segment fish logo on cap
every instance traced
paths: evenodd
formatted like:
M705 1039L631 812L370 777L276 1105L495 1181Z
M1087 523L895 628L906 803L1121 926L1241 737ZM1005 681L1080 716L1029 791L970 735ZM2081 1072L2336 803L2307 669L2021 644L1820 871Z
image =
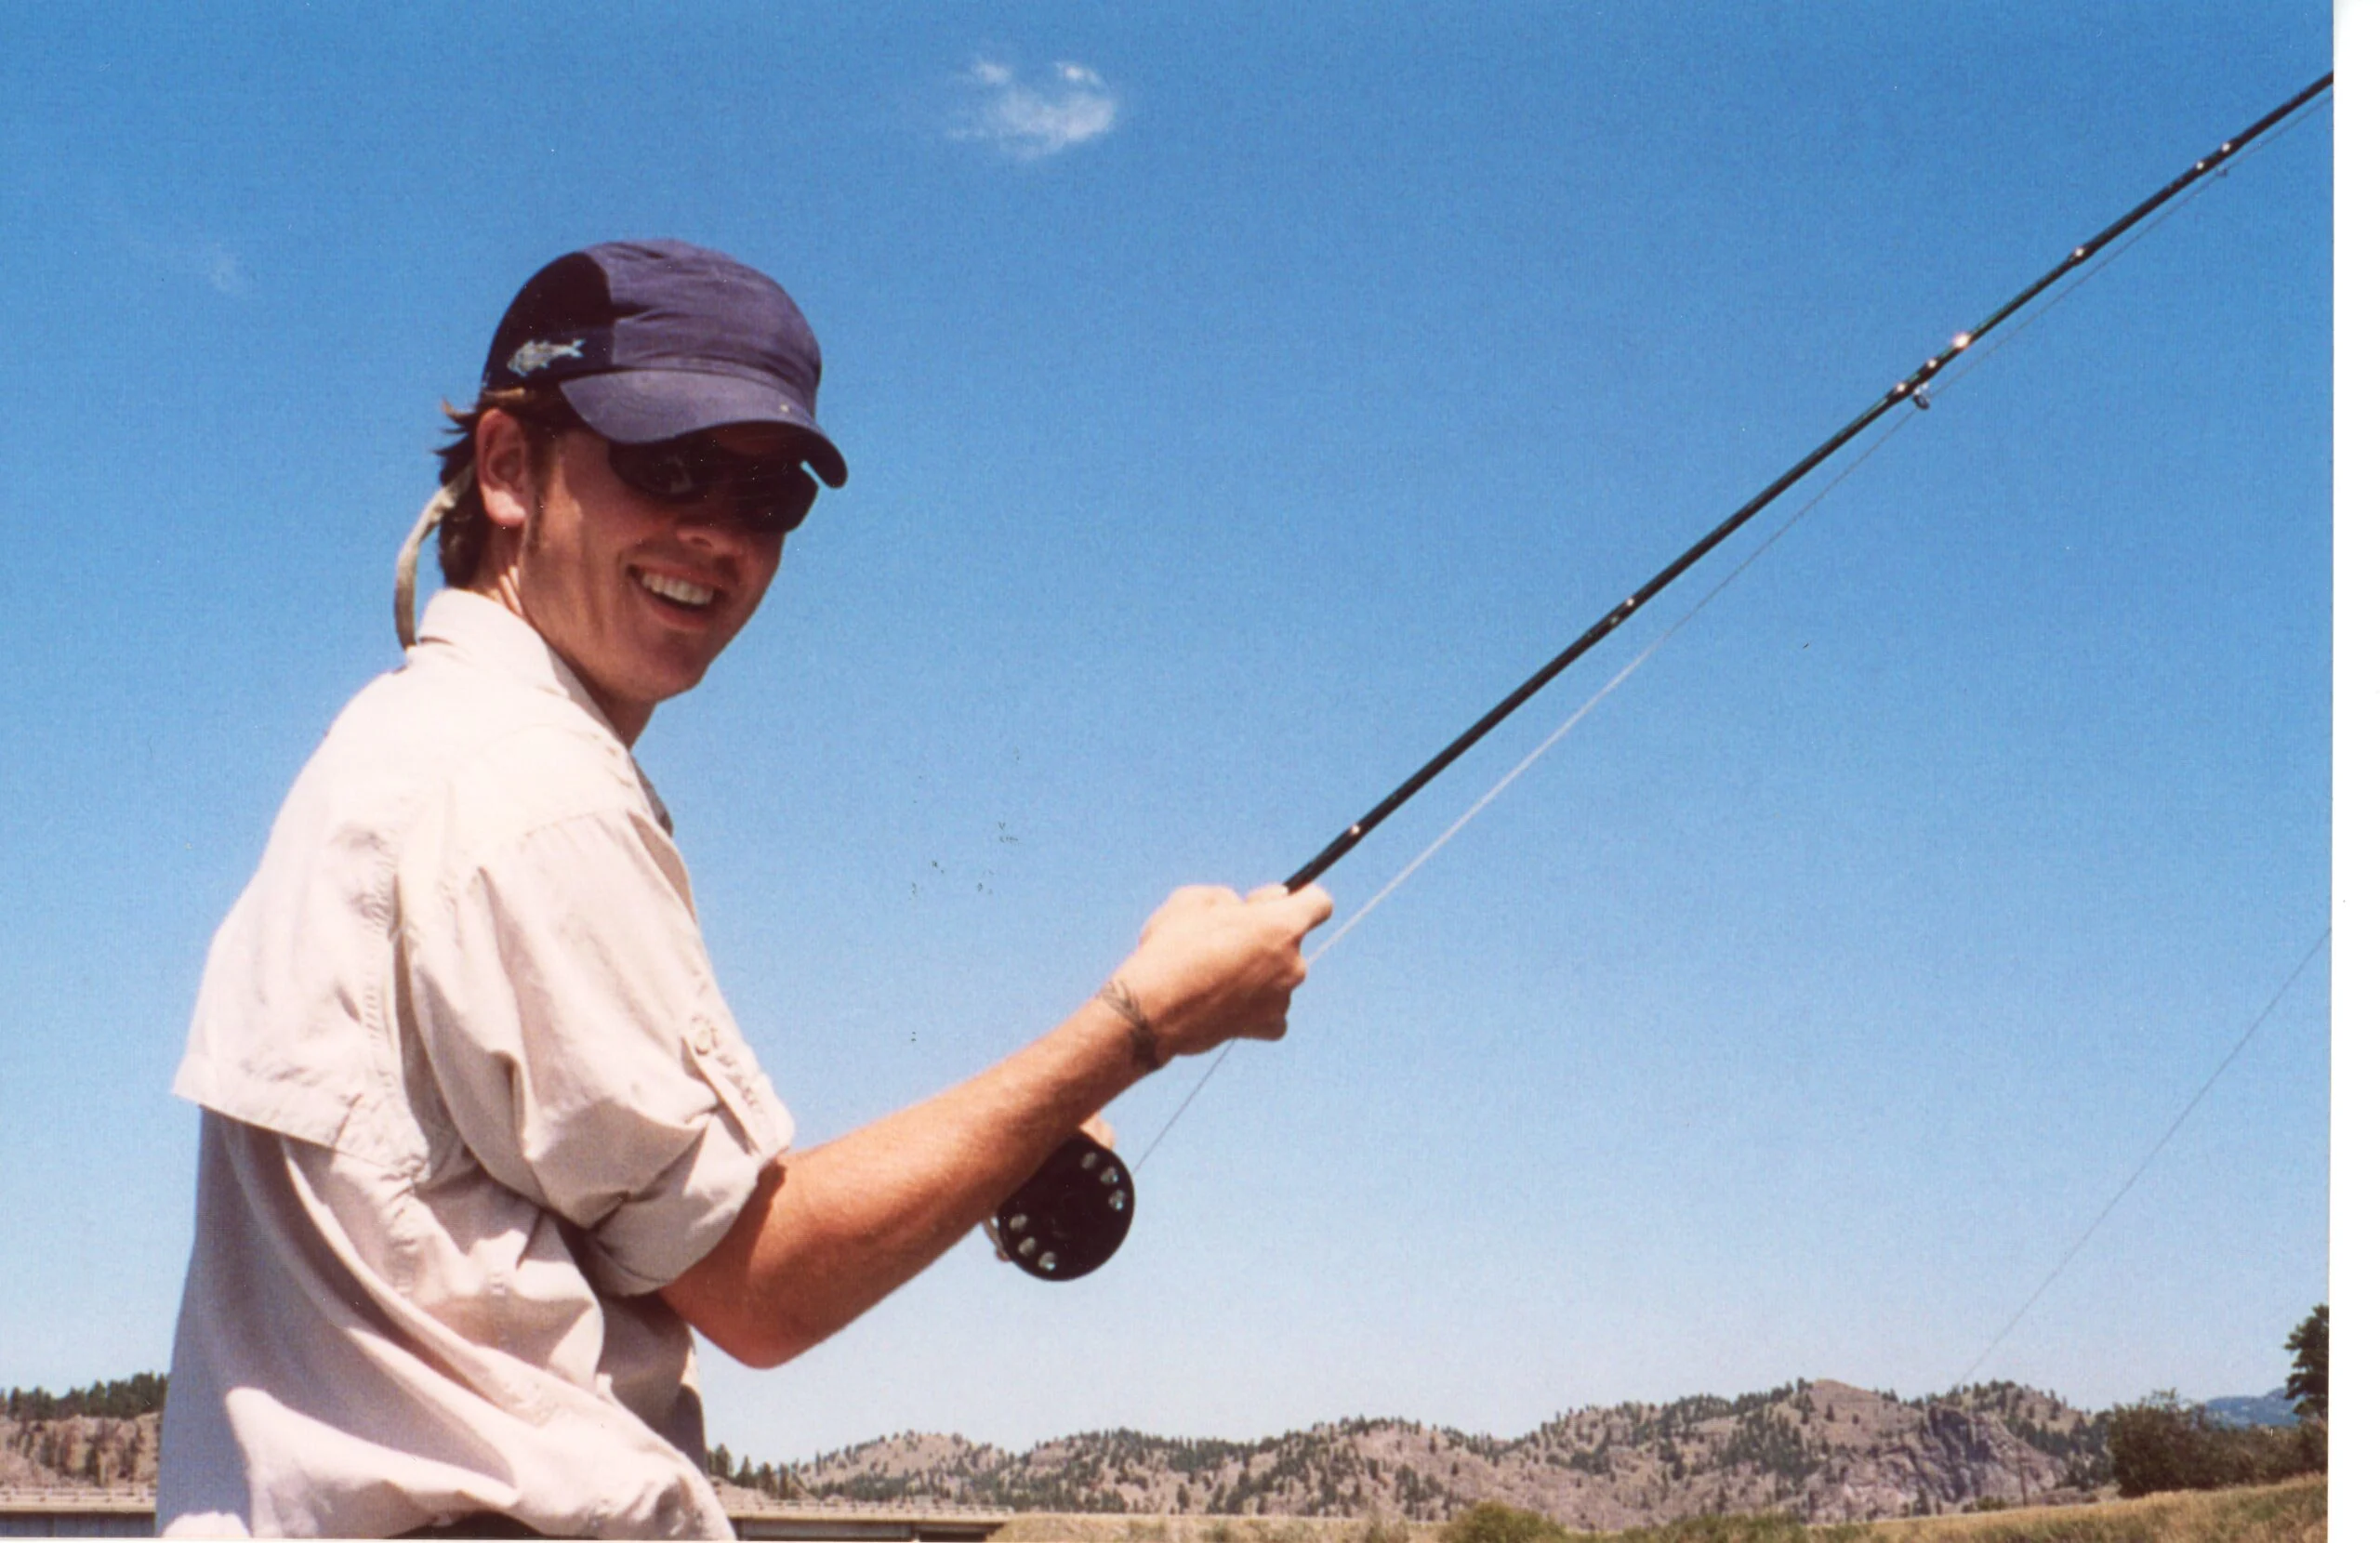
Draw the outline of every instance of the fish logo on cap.
M567 343L531 341L523 344L511 355L507 367L516 376L526 376L562 358L584 359L583 347L587 339L579 338Z

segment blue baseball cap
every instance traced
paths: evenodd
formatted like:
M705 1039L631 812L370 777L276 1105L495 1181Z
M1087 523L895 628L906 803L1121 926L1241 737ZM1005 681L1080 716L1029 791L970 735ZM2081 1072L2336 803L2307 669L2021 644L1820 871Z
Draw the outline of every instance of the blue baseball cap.
M814 336L793 300L769 277L718 252L674 241L603 243L558 258L532 276L508 309L494 336L482 377L483 389L554 384L586 425L609 441L637 444L655 442L735 424L777 424L794 429L804 441L803 457L826 485L840 488L848 477L844 458L815 420L821 356Z

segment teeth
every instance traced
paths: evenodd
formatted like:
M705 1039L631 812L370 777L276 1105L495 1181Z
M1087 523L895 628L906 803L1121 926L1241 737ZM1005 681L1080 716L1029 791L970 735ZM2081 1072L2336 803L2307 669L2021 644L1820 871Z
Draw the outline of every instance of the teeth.
M713 588L652 573L641 573L639 576L643 586L653 592L675 601L692 606L707 605L718 592Z

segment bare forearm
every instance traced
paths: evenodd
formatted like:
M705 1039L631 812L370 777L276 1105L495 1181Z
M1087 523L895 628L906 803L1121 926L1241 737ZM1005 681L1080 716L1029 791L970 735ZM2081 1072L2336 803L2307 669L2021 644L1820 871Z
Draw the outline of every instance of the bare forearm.
M1245 899L1219 888L1178 890L1144 927L1141 943L1098 996L1040 1039L964 1085L772 1167L722 1243L662 1293L674 1309L733 1355L754 1365L777 1365L833 1334L930 1264L1018 1187L1072 1130L1146 1071L1177 1054L1201 1054L1234 1035L1276 1039L1285 1030L1289 996L1305 972L1299 942L1330 912L1322 891L1263 891Z
M1075 1128L1141 1075L1126 1022L1114 1009L1094 1000L1042 1038L967 1082L816 1148L787 1155L768 1175L727 1237L702 1264L664 1292L672 1305L737 1358L757 1365L778 1365L832 1335L924 1269L984 1219Z

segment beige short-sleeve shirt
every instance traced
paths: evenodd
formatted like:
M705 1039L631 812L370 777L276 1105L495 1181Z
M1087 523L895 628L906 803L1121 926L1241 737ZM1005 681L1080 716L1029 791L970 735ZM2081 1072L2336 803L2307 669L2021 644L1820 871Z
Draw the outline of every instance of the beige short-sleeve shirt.
M705 1256L725 1233L793 1128L718 992L666 813L625 747L567 666L522 620L482 596L447 590L433 598L404 667L370 684L341 715L292 788L256 876L214 939L176 1092L203 1105L197 1234L178 1331L163 1446L158 1520L167 1532L385 1536L459 1514L493 1510L561 1536L729 1536L728 1523L700 1466L703 1438L691 1332L654 1293Z

